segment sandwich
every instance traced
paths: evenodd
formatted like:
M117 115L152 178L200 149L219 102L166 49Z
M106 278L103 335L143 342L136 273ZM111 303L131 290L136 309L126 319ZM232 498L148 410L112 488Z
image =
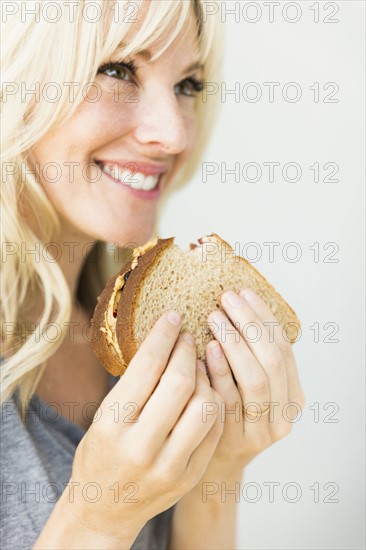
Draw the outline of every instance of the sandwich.
M199 244L190 243L188 251L181 249L176 243L174 237L163 239L156 237L145 244L132 250L131 258L119 272L111 278L98 298L91 322L91 346L104 367L114 376L122 376L133 357L159 317L167 310L174 309L182 315L181 331L191 333L195 339L197 358L206 363L205 352L207 343L214 338L213 331L209 328L208 316L211 311L218 309L224 312L220 299L223 292L230 289L236 292L245 287L251 287L270 308L278 322L282 326L286 339L292 344L298 339L300 332L300 323L294 311L250 262L235 253L234 249L214 232L197 240Z

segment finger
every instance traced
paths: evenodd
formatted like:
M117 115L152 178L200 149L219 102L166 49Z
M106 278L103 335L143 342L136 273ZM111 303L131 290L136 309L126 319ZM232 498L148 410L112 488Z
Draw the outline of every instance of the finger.
M225 412L230 410L230 418L225 416L225 421L231 419L234 413L235 415L235 421L239 423L239 419L242 419L242 413L241 409L242 405L242 398L233 377L232 371L219 343L215 339L206 345L206 358L209 374L212 387L221 395L225 403Z
M188 402L182 414L166 440L161 458L171 461L173 457L186 466L188 463L192 454L204 439L212 427L220 413L220 404L222 400L210 387L207 375L200 370L197 363L197 374L195 391L191 398Z
M144 439L144 445L151 453L160 449L178 420L187 403L195 391L196 381L196 353L194 340L191 335L184 334L179 336L170 358L166 369L152 395L145 405L139 417L139 421L135 428L134 437Z
M292 347L287 337L284 329L280 324L269 307L259 296L259 295L249 288L245 288L240 290L239 294L251 307L255 311L267 330L271 336L271 341L274 340L280 348L283 353L288 353L290 349L292 352Z
M206 358L212 387L217 391L224 401L224 413L223 420L225 424L225 433L229 441L237 441L238 444L242 438L244 433L243 422L244 424L243 409L243 404L242 397L234 380L230 366L218 342L214 340L209 343L206 348Z
M164 313L156 322L132 359L125 373L115 385L108 395L108 402L114 403L117 401L121 403L134 403L140 412L152 393L166 367L170 355L178 337L181 325L181 318L177 325L169 319L175 320L171 317L170 311Z
M252 289L244 289L239 293L248 303L262 321L268 332L270 341L275 341L281 350L285 360L286 371L287 375L288 397L288 401L298 403L303 407L304 398L298 373L292 345L285 336L285 332L268 306Z
M187 464L186 469L193 475L195 479L201 479L205 472L213 456L224 429L224 425L220 418L220 414L219 413L212 427L200 444L191 455Z
M212 311L208 318L209 322L208 325L219 342L223 350L237 382L240 393L244 404L255 402L264 410L267 407L263 404L269 401L270 395L270 390L269 381L267 375L246 343L239 333L233 326L228 318L220 311Z
M228 291L223 293L222 298L222 302L231 320L234 322L242 336L262 367L267 376L269 383L271 400L282 404L286 403L288 398L287 381L287 377L285 361L277 342L271 341L268 337L268 332L262 321L255 311L250 306L248 302L236 293ZM255 327L255 333L252 332L252 327Z

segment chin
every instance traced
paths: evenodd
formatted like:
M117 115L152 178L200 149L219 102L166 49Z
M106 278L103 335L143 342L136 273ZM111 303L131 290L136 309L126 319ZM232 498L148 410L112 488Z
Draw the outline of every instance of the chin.
M70 227L74 238L79 234L81 239L90 241L95 240L113 244L116 243L120 247L141 246L155 236L157 216L155 211L137 213L137 211L121 209L118 211L114 210L109 216L100 208L89 208L85 207L87 215L85 216L64 217L63 221Z

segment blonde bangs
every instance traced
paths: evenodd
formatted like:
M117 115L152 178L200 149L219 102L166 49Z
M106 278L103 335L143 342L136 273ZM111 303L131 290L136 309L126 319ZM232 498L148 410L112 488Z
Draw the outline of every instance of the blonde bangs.
M202 6L200 0L169 0L153 1L146 3L142 0L138 0L134 5L138 6L138 13L142 23L139 28L132 36L130 40L126 40L126 36L131 29L131 25L124 25L121 32L121 25L113 19L110 21L102 52L102 57L99 61L100 65L108 61L112 56L121 59L137 54L139 51L154 48L156 52L150 61L155 61L173 42L183 29L188 29L192 24L197 26L197 42L200 62L204 64L212 47L215 21L211 17L203 26ZM162 40L165 35L166 39ZM138 18L135 22L139 22Z

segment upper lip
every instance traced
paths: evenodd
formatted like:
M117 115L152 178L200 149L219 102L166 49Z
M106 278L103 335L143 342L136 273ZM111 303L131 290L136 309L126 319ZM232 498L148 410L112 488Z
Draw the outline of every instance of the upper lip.
M104 160L95 159L95 162L104 165L108 165L110 168L117 167L122 170L128 170L134 173L138 172L147 175L158 175L167 171L169 167L165 164L155 164L132 160L117 160L107 159L109 160L102 159Z

